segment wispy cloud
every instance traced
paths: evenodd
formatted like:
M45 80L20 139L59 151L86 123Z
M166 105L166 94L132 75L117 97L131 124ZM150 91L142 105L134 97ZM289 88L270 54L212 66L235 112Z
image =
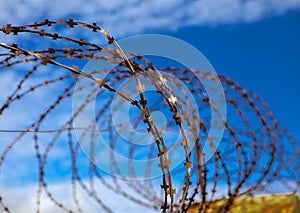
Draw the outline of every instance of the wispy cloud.
M219 0L215 1L207 0L163 0L141 1L135 0L121 1L117 0L103 1L96 0L86 1L82 0L72 1L65 1L55 0L42 2L38 0L11 0L9 1L3 1L0 7L1 19L1 24L11 23L16 24L22 24L44 19L75 18L83 21L94 22L98 22L104 27L110 30L114 35L121 36L159 29L174 30L184 26L195 25L215 25L232 23L251 22L257 21L269 16L274 16L282 14L290 10L298 10L300 7L300 0Z
M15 188L9 188L0 184L1 195L5 198L4 199L5 204L9 206L12 212L16 213L31 212L36 212L36 197L37 185L28 185L23 187ZM101 193L101 200L115 212L126 212L138 213L140 212L149 213L158 212L147 208L143 207L125 199L125 198L120 195L116 194L110 190L99 184L96 185L98 193ZM65 182L61 182L63 183L51 184L48 186L54 197L60 201L64 205L71 209L76 210L75 204L73 202L72 193L72 189L70 184ZM84 191L78 187L77 195L80 202L80 206L84 212L99 212L99 206L94 202L92 198L88 197ZM41 212L45 213L60 212L66 212L56 206L55 206L44 193L41 200ZM127 191L130 192L130 189Z

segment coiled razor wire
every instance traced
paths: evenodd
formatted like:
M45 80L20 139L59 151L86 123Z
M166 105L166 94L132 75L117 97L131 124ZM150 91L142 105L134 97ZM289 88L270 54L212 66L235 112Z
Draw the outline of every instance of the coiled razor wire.
M26 98L35 96L41 91L49 92L48 88L53 88L56 84L57 94L45 103L44 109L34 109L37 119L22 121L27 124L20 129L0 129L0 135L14 134L13 140L1 142L0 169L5 162L16 145L21 144L25 147L29 143L33 144L38 164L38 187L36 201L36 212L40 212L43 202L40 196L44 193L53 204L68 212L84 212L78 194L78 188L83 189L102 211L113 212L113 207L106 204L101 197L101 190L94 186L96 181L116 193L122 195L124 199L142 206L162 212L187 212L192 207L196 206L199 212L208 212L212 207L213 201L222 199L225 201L216 212L227 212L237 198L256 195L262 193L299 192L300 184L300 160L299 146L287 130L279 124L266 104L260 97L244 88L226 76L212 74L205 71L174 67L162 68L158 71L154 64L145 57L132 53L124 53L115 40L110 34L95 23L91 24L70 20L36 22L30 25L14 26L8 24L0 28L1 32L10 38L14 36L16 43L1 43L0 62L1 72L17 72L19 78L10 86L14 88L5 101L1 99L0 118L10 112L14 105L21 105ZM51 155L54 146L59 143L67 143L71 166L70 182L75 209L61 202L50 188L46 168L48 163L55 159ZM220 78L226 97L227 119L221 117L225 128L223 137L219 147L215 147L209 134L209 128L211 120L210 111L219 111L210 101L206 90L200 81L195 80L195 73L206 79L215 80ZM112 114L118 111L118 104L109 111L114 95L120 97L121 102L127 102L140 113L130 115L130 122L134 127L136 132L149 132L154 142L141 148L137 143L144 138L135 138L134 134L128 133L136 143L124 143L112 121ZM93 87L92 93L87 93L77 110L58 125L51 123L52 128L48 128L51 117L59 108L72 99L73 92L83 92ZM106 135L105 140L112 151L105 158L110 167L110 176L112 181L107 181L107 175L97 167L96 160L97 138L100 132ZM98 103L94 119L88 126L76 127L80 131L80 135L75 135L72 123L92 100L95 93ZM182 89L182 85L167 75L162 76L160 71L177 77L192 94L197 104L197 111L181 107L185 100L174 95L173 88ZM169 151L174 145L167 134L179 132L182 136L181 146L185 154L183 162L174 168L170 168L176 153ZM145 179L136 179L138 172L130 162L142 153L145 160L158 157L159 165L149 162L145 169ZM116 66L111 70L102 69L85 72L78 67L88 60L105 61ZM129 160L129 175L133 180L123 177L114 154L119 152ZM154 121L151 113L158 110L166 114L166 132L161 131ZM101 45L89 42L87 38L76 38L77 34L86 37L94 32L103 35L109 45ZM81 141L87 141L89 148L87 168L82 169L80 153ZM131 78L135 79L138 96L134 97L132 87L120 92L120 84ZM149 96L141 77L148 77L156 91ZM208 141L214 154L211 159L205 162L204 141ZM159 167L162 174L160 178L149 179L153 166ZM6 197L0 196L0 205L3 211L11 212L10 207L5 204ZM42 75L44 80L40 82L31 82L32 77ZM195 113L199 113L200 120L195 128L195 123L190 118L197 117ZM128 123L118 123L117 128L127 130ZM188 132L194 136L193 147L187 137ZM74 86L79 82L89 78L89 83ZM104 78L96 78L99 73L106 74ZM23 140L28 134L33 140ZM124 185L132 190L127 190Z

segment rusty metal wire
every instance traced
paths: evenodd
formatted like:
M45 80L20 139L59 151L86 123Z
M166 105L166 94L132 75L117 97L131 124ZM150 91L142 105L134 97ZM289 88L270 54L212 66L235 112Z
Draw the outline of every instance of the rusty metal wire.
M113 207L103 202L100 191L94 186L96 181L116 193L122 195L124 199L161 212L187 212L191 206L198 205L199 212L207 212L214 200L222 199L226 200L217 212L227 212L237 197L257 195L261 193L292 192L299 192L300 184L300 157L299 146L286 129L279 124L266 104L259 96L244 88L226 76L220 75L216 76L204 71L173 67L159 69L160 71L176 76L191 92L197 103L197 107L201 120L198 127L199 131L192 128L187 130L184 122L190 125L190 118L197 112L183 108L184 98L175 96L170 88L181 89L181 85L166 76L162 77L151 61L137 54L124 52L110 34L95 23L90 24L70 20L34 22L34 24L15 26L8 24L0 28L5 35L16 36L18 44L0 43L0 64L1 72L17 72L19 78L10 86L15 89L0 104L0 118L28 97L33 97L39 92L53 86L59 88L55 97L48 101L42 109L35 109L36 120L26 120L26 125L19 129L0 129L0 135L17 134L12 141L8 141L0 156L0 170L16 144L33 143L38 164L38 186L36 202L36 212L40 212L43 203L41 196L43 192L53 204L68 212L84 212L77 194L79 188L85 191L89 197L97 203L99 208L107 212L113 212ZM49 187L46 164L52 160L51 153L55 144L67 143L71 164L71 174L70 181L75 208L71 208L59 200ZM123 144L123 140L115 129L111 114L118 110L118 106L108 112L114 94L141 112L137 115L130 118L136 131L148 131L156 142L142 149L136 144ZM207 92L202 84L194 78L195 72L203 78L213 80L220 79L225 92L228 115L226 119L220 116L225 128L220 147L215 147L209 134L209 128L211 120L210 112L219 110L209 100ZM167 112L167 129L182 134L183 140L181 144L185 154L183 162L175 168L171 168L172 160L177 153L169 152L174 144L156 125L151 113L156 110ZM49 125L51 116L78 91L90 91L92 87L92 92L87 94L77 110L69 113L68 118L52 128L42 128ZM107 177L95 163L95 151L99 132L107 134L106 141L112 151L106 160L111 166L111 177L113 181L107 181ZM160 183L155 179L147 179L154 165L150 161L145 170L145 180L136 180L137 172L129 159L136 158L141 151L147 159L158 157L161 172ZM101 102L95 113L95 120L90 122L89 126L79 127L80 134L76 135L72 123L92 101L94 93ZM70 31L79 27L92 33L99 33L103 35L103 46L88 42L88 38L78 38L63 35L61 28ZM110 71L104 69L87 72L79 68L89 59L108 62L116 66ZM122 174L113 153L118 153L120 149L129 162L129 173L133 180L122 178ZM89 160L84 172L80 165L80 142L89 140ZM134 78L139 96L133 97L134 92L129 88L124 92L119 89L121 84L129 78ZM147 75L156 89L155 99L145 93L145 86L140 78ZM213 157L206 163L203 151L205 141L208 141L214 153ZM41 45L30 48L25 44L31 40L24 36L30 35L30 39L40 41ZM11 212L4 199L0 194L0 205L3 211ZM43 81L38 83L29 81L35 76L43 75ZM195 136L192 147L187 136L188 130ZM90 78L89 83L76 87L76 83ZM27 135L31 136L33 141L23 140ZM100 73L106 74L105 78L95 77ZM118 128L125 129L126 123L122 123ZM48 140L40 138L46 133ZM129 191L124 188L124 184L132 190ZM108 45L104 45L104 38ZM43 71L50 75L44 75Z

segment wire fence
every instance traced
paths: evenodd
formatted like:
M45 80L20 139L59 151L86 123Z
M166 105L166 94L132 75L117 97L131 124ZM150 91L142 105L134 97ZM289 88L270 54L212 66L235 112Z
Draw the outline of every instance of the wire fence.
M91 199L97 203L99 208L107 212L113 212L113 207L106 204L101 197L101 192L95 185L96 181L116 193L123 196L125 200L162 212L186 212L197 205L198 212L208 212L215 200L225 200L216 212L228 212L236 199L266 193L299 192L300 184L300 160L299 146L287 130L280 125L266 104L259 96L244 88L226 76L213 74L200 70L190 70L186 68L169 67L157 69L153 63L143 56L133 53L125 53L110 34L95 23L91 24L70 20L36 22L30 25L14 26L8 24L0 28L4 35L3 40L13 37L17 43L0 43L0 67L2 73L14 73L14 78L5 94L10 93L0 102L1 138L11 135L11 140L1 142L0 169L5 163L16 145L33 144L38 165L34 170L38 170L38 187L36 199L36 212L40 212L43 201L41 197L43 192L53 204L68 212L84 212L78 194L78 188L83 189ZM75 208L71 208L59 200L49 187L46 165L55 160L51 153L57 144L66 144L70 162L70 181ZM221 81L226 99L227 111L227 118L223 117L215 104L210 101L208 93L202 82L195 79L195 74L212 82ZM18 111L15 107L30 103L31 98L43 93L46 100L39 106L31 106L35 116L14 123L17 128L5 128L5 121L15 114L27 113ZM110 182L107 178L108 175L97 166L97 159L100 152L97 141L100 134L105 135L104 140L110 150L109 155L100 158L109 164ZM225 131L218 147L213 143L214 138L209 134L213 111L221 120ZM73 123L95 99L96 94L95 118L87 121L89 125L73 127ZM124 102L139 113L129 113L129 123L121 120L116 125L112 119ZM89 60L104 61L115 66L111 71L103 68L88 71L78 68ZM116 159L117 153L122 154L128 161L128 178L124 178L122 170ZM71 103L73 94L78 92L84 94L76 110L65 109L67 103ZM165 129L161 130L153 116L154 111L161 111L165 116ZM154 142L145 146L138 145L144 139L136 137L135 132L148 133ZM141 168L136 168L132 159L150 160L143 169L143 179L138 178ZM191 93L197 105L196 109L183 107L189 96L185 89ZM82 160L81 149L84 143L88 151L87 168L82 169ZM179 148L184 154L181 164L171 167ZM89 42L87 34L97 34L103 45ZM214 155L206 161L204 149L206 140ZM0 204L4 212L11 212L10 207L5 204L6 197L0 196ZM120 86L129 79L133 79L136 87L130 88ZM149 79L155 90L149 93L143 78ZM154 168L159 170L162 175L158 178L150 178ZM127 143L119 134L124 131L132 143ZM64 116L55 123L52 118L63 112ZM179 144L173 142L174 134L182 139ZM116 104L111 108L114 97L119 97ZM175 93L178 89L184 94L178 97ZM132 133L128 128L129 124L133 126ZM149 159L157 158L158 164ZM180 83L175 80L170 76L176 76Z

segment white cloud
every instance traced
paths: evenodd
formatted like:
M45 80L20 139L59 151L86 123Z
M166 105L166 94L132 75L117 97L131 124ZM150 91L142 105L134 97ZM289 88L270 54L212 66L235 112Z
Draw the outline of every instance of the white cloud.
M37 185L30 185L22 187L15 188L11 188L1 185L0 186L1 195L3 198L4 203L8 206L11 211L15 213L32 212L36 212L36 199ZM112 212L127 212L138 213L142 212L147 213L151 213L156 212L148 208L140 206L132 202L127 200L120 195L116 194L110 190L101 185L96 185L97 191L101 194L100 198L104 203L106 205L114 211ZM51 192L52 192L54 197L59 200L62 204L76 212L76 208L73 202L71 184L66 182L61 182L63 183L51 184L48 187ZM83 212L99 212L100 207L96 203L93 199L88 196L80 187L77 187L78 193L77 195ZM59 208L52 203L47 196L43 193L41 201L41 213L66 212Z
M161 29L173 30L183 26L194 25L214 25L230 23L251 22L259 20L267 16L274 16L279 15L291 10L300 8L300 0L218 0L214 1L208 0L162 0L140 1L134 0L122 1L116 0L102 1L96 0L86 1L82 0L72 1L63 1L57 0L40 2L40 0L12 0L8 1L3 1L0 7L1 19L1 24L11 23L16 24L23 24L47 18L51 19L72 18L79 20L90 22L98 22L102 26L110 30L114 35L121 36L132 34L141 33L146 30Z

